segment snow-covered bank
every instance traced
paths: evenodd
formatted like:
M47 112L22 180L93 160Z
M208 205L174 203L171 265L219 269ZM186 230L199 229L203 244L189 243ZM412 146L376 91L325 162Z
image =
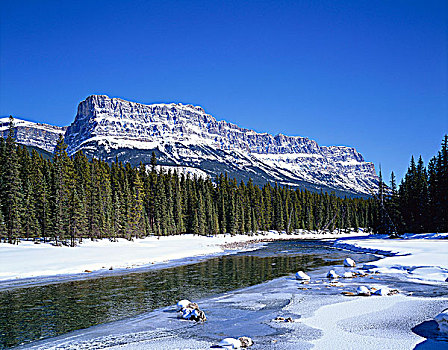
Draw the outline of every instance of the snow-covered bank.
M419 345L423 349L443 349L446 342L429 339L427 332L415 333L414 328L427 328L428 321L433 327L433 317L448 306L448 298L441 292L434 294L440 287L407 282L400 284L401 293L395 296L347 297L340 294L340 290L353 290L358 285L382 286L385 282L380 274L344 280L343 285L330 287L330 282L325 276L328 266L310 272L311 282L303 285L291 276L282 277L265 283L196 301L207 311L207 322L198 324L177 318L175 305L148 312L132 318L88 328L25 346L28 349L114 349L126 350L147 349L209 349L225 337L249 336L255 341L252 350L302 349L332 349L336 350L351 349L411 349ZM291 318L294 322L278 322L278 317ZM395 288L394 282L389 280L389 287ZM408 296L412 293L419 296ZM437 297L426 297L433 294Z
M360 252L363 248L353 245L360 253L329 249L338 259L339 264L305 270L310 277L309 281L298 281L293 274L250 287L196 300L207 315L207 322L199 324L177 318L174 305L146 312L137 316L80 330L32 344L27 344L24 348L41 349L151 349L208 349L225 337L250 336L254 341L253 350L312 348L319 349L366 349L379 348L392 349L431 348L441 349L447 343L448 337L442 336L433 318L448 307L445 283L425 284L406 278L402 279L387 272L362 274L352 278L340 278L338 282L326 277L330 268L341 274L345 271L359 271L360 267L372 260L371 255ZM387 288L399 290L398 296L346 296L345 291L354 292L360 285L373 289ZM348 238L341 241L347 245L380 240L377 236L373 238ZM357 267L343 267L341 258L349 256L357 262ZM381 240L388 243L388 252L394 251L392 245L413 240ZM264 249L250 253L265 256ZM279 317L284 319L291 318L293 322L278 322ZM444 244L445 240L432 240ZM180 292L179 298L186 296ZM294 252L300 253L302 247ZM380 264L376 261L368 264ZM272 248L273 253L279 251ZM286 246L290 243L280 243ZM282 247L281 252L287 251Z
M224 235L212 236L182 235L162 237L149 237L132 241L121 239L116 242L112 242L107 239L96 241L84 240L82 244L76 247L56 247L49 244L35 244L29 241L22 241L18 246L4 243L0 244L0 281L36 277L51 276L86 273L101 271L107 272L111 268L115 270L141 267L174 260L206 255L223 254L231 250L248 249L247 244L254 240L307 239L340 238L346 236L362 235L362 233L353 234L329 234L301 233L292 235L282 234L272 231L267 233L253 236L245 235Z
M334 243L336 247L348 249L353 251L375 253L388 255L388 256L375 262L372 266L373 270L381 273L400 274L406 278L420 282L431 283L438 283L447 281L448 277L448 233L442 234L405 235L402 239L389 239L385 237L378 238L374 236L361 239L349 240L340 240Z

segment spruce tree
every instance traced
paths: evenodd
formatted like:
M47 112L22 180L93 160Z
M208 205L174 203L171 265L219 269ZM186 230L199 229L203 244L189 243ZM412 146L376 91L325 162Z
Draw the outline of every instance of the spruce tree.
M438 177L437 186L438 188L436 192L437 200L439 204L438 217L438 222L440 223L438 227L439 231L444 232L448 232L448 165L448 135L445 135L442 144L441 151L439 152L437 166L437 179Z
M130 235L138 238L144 237L146 233L145 229L143 197L143 184L140 178L139 173L136 173L133 185L131 201L130 208L131 217L130 218Z
M151 168L151 172L155 172L157 163L157 159L154 150L151 154L151 158L150 162Z
M27 177L23 186L24 192L23 196L22 209L22 215L21 219L22 225L22 230L23 236L27 239L32 238L34 239L41 236L38 223L36 216L34 196L34 188L32 187L31 180Z
M2 190L4 210L4 217L8 241L10 243L14 243L19 236L21 232L22 191L19 170L19 163L17 155L17 148L14 137L15 133L14 126L14 119L10 115L8 134L6 141L3 178L2 185Z
M55 152L53 160L53 202L53 221L52 225L53 235L57 243L58 239L64 242L69 236L69 232L71 232L71 220L70 216L71 208L71 203L70 201L74 187L74 173L71 159L68 156L66 151L67 147L61 134L55 148Z
M387 209L391 220L394 226L394 233L402 233L402 222L399 204L399 200L396 182L396 178L394 172L392 172L390 178L390 195L387 201Z

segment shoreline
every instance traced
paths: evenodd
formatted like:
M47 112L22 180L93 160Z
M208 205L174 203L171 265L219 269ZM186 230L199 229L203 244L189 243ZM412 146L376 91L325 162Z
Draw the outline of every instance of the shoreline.
M303 284L292 276L281 277L264 283L195 301L207 312L209 320L200 326L193 322L179 320L173 306L166 307L145 313L133 318L100 325L77 331L36 344L28 344L32 348L40 348L41 344L54 348L86 347L101 344L108 349L158 349L162 348L185 349L208 349L225 336L235 337L245 335L252 337L256 344L250 349L290 349L294 348L337 349L355 348L360 349L382 348L409 349L418 346L431 346L441 348L446 344L448 338L431 338L435 331L433 317L448 306L448 298L444 292L444 283L424 284L413 279L397 279L395 274L387 272L374 273L373 265L381 265L386 258L397 259L413 255L402 251L365 264L372 270L367 276L351 279L340 279L340 286L331 286L332 281L325 277L328 270L333 267L339 273L347 269L340 265L326 266L308 272L312 280L307 284ZM399 288L401 293L392 296L348 297L341 294L342 290L353 291L359 286ZM359 247L358 253L366 253L361 249L368 249L367 245L379 240L374 237L350 242ZM291 318L295 321L291 323L274 321L278 316ZM395 245L407 240L385 240ZM437 241L431 243L448 245L448 241ZM364 269L361 263L356 269Z
M54 283L63 280L103 277L114 274L134 272L144 269L168 266L173 264L182 263L191 259L195 261L211 257L237 253L257 249L267 243L279 240L297 240L301 239L328 240L334 240L345 237L358 238L368 236L363 232L318 234L313 232L301 232L297 234L287 234L272 231L255 235L222 235L212 236L184 235L157 237L153 236L131 241L120 239L116 242L112 242L108 239L93 241L84 240L78 247L55 247L48 243L35 244L31 241L22 241L17 246L5 243L0 243L0 287L10 285L15 288L20 287L22 282L24 286L31 284L41 284L40 280Z
M435 284L448 284L448 233L432 233L434 234L411 235L404 235L404 237L399 239L392 239L377 235L372 235L363 239L358 239L348 240L342 239L338 240L334 243L335 248L343 249L354 252L361 252L383 256L380 260L368 266L369 270L380 273L392 275L396 278L411 280L418 283Z

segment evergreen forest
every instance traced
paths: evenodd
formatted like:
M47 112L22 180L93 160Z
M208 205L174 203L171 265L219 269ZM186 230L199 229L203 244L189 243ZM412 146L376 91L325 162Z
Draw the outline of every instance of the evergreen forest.
M448 136L443 139L441 151L431 160L425 169L421 157L416 164L413 157L408 172L397 189L393 173L389 187L380 180L379 190L369 198L341 198L332 193L316 193L304 190L267 184L262 187L255 186L251 181L238 183L223 173L215 179L187 176L158 168L154 153L149 168L142 165L133 168L129 163L115 162L109 163L96 159L88 159L81 151L69 157L62 136L58 142L52 158L44 157L34 149L30 150L15 143L13 118L11 117L7 139L0 138L0 241L14 243L21 239L40 239L73 246L82 239L121 238L131 239L154 235L172 235L186 233L204 235L253 233L270 230L293 232L299 229L314 230L322 233L337 230L355 230L359 228L384 233L422 232L447 231L447 195L448 191L447 150Z
M445 135L441 145L441 149L436 156L432 157L426 168L420 155L416 163L413 155L407 171L397 188L395 173L391 172L390 183L388 189L380 180L379 194L384 196L384 205L380 207L376 229L381 232L388 233L403 233L448 232L448 135Z

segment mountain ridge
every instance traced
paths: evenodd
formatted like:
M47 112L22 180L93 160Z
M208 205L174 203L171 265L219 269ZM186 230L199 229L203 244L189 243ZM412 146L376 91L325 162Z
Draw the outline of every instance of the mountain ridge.
M347 146L319 146L317 142L306 137L298 136L289 136L282 133L272 135L266 132L260 133L216 118L205 112L203 107L189 104L173 103L143 104L105 95L91 95L79 103L76 116L70 126L66 127L65 136L69 154L82 150L90 157L96 157L109 161L117 159L136 165L140 163L149 164L152 151L156 152L160 165L199 168L212 177L224 171L242 181L252 177L255 183L276 182L282 185L328 191L334 190L342 193L370 195L370 191L377 189L378 179L373 164L365 161L363 157L355 148Z

